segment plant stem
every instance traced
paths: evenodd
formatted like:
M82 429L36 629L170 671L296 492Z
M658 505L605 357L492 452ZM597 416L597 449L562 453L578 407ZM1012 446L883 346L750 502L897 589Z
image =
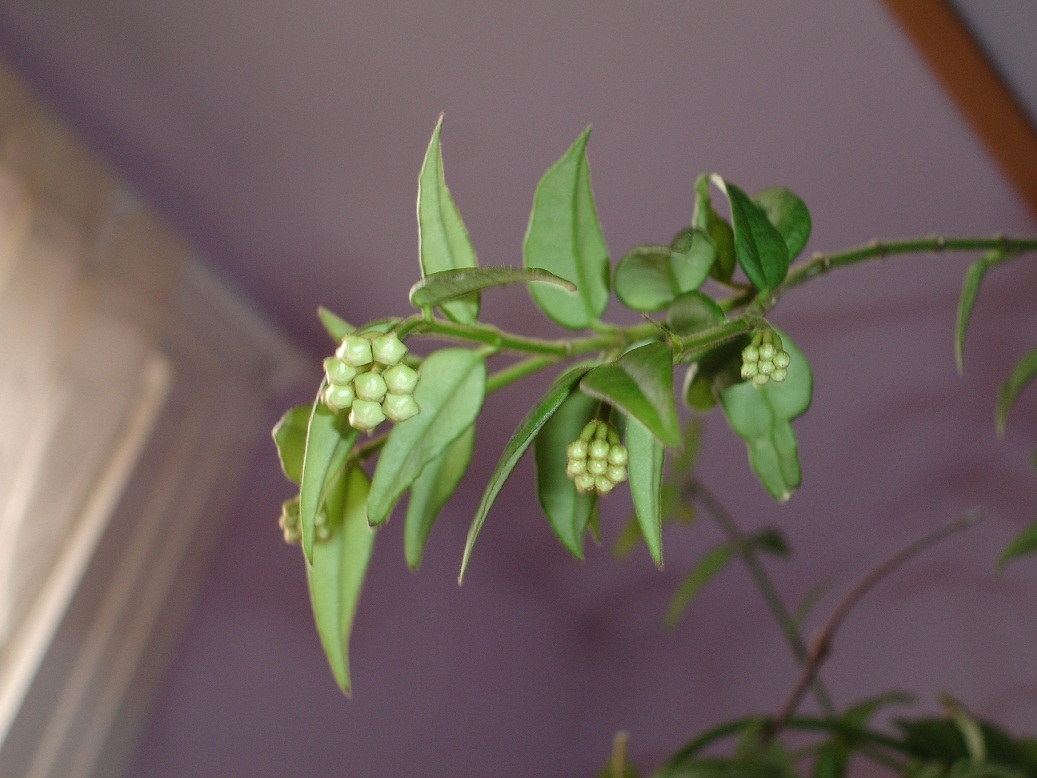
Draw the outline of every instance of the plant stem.
M799 285L816 276L824 274L834 268L846 266L873 259L902 254L937 253L948 251L977 251L1000 249L1007 254L1020 254L1037 250L1037 239L1020 239L997 236L986 238L929 236L929 237L886 242L877 241L855 248L828 254L816 254L808 261L793 269L782 283L769 294L775 302L784 291Z
M690 497L699 501L722 530L745 566L778 625L795 658L800 665L805 665L809 658L809 653L800 633L798 626L788 610L745 534L719 501L701 482L693 481L685 485ZM837 711L829 693L821 680L814 675L810 680L815 698L826 716L835 717Z
M885 560L864 577L837 605L830 616L812 642L808 658L801 675L779 712L772 721L770 732L772 737L782 728L798 707L807 689L816 677L821 665L829 655L835 634L851 610L878 582L917 555L942 540L976 523L979 519L978 512L971 511L927 534Z
M559 359L548 357L532 357L517 362L490 375L487 380L486 390L487 394L491 393L549 366L556 363Z

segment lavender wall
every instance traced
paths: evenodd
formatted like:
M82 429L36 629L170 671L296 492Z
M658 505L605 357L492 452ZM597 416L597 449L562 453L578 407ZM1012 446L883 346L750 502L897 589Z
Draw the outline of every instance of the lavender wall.
M406 291L416 276L415 177L436 116L443 109L446 174L484 264L516 263L536 179L590 121L595 125L590 151L598 209L615 258L637 242L666 241L690 216L694 175L715 169L750 191L781 183L803 195L815 217L810 251L917 233L1033 233L1034 224L878 2L491 3L251 3L247 14L226 0L86 2L12 0L0 7L0 50L243 291L312 350L315 359L329 349L312 313L321 302L357 321L406 310ZM343 700L327 671L310 618L299 552L281 545L274 522L283 487L271 446L258 452L194 619L184 638L129 775L154 778L190 775L591 775L604 762L614 730L629 729L633 758L650 766L696 731L729 716L774 710L793 681L793 664L742 570L731 568L696 601L677 630L661 627L666 602L680 578L720 537L708 522L666 535L666 571L658 574L643 551L616 562L608 549L631 511L627 496L613 497L603 519L604 544L579 564L561 550L536 508L524 462L491 513L463 589L454 583L465 532L480 488L533 389L519 386L494 398L480 430L474 475L439 521L420 575L405 570L398 518L381 533L353 638L354 699ZM842 631L825 675L840 703L891 688L917 689L927 710L943 690L1019 729L1037 720L1033 564L994 576L992 564L1006 541L1032 517L1037 482L1029 468L1037 403L1025 396L1004 442L993 436L992 410L998 382L1035 339L1032 266L1010 267L989 280L975 315L963 380L955 376L951 344L956 296L967 257L895 261L840 273L789 294L774 317L813 361L816 380L814 409L796 425L805 474L802 490L784 507L771 502L747 471L744 448L715 416L708 419L702 475L748 528L777 523L796 549L795 560L770 565L792 603L823 579L833 584L813 623L876 561L967 507L985 506L986 524L948 542L874 592ZM485 308L504 326L550 334L522 292L491 294Z

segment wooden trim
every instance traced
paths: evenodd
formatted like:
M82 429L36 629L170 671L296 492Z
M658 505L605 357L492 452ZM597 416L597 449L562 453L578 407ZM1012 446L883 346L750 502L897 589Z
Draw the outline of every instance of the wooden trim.
M1037 219L1037 130L958 15L946 0L882 0L920 51L1028 206L1032 215Z

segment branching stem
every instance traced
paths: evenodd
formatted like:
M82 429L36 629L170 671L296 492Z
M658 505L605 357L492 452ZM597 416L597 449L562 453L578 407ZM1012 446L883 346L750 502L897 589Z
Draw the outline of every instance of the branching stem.
M871 591L877 583L917 555L944 539L971 526L979 520L979 512L971 511L928 533L881 563L863 578L837 605L828 619L811 642L809 654L800 677L779 712L771 722L769 733L772 736L782 729L798 707L807 689L815 678L821 666L829 654L837 631L849 613L863 597Z

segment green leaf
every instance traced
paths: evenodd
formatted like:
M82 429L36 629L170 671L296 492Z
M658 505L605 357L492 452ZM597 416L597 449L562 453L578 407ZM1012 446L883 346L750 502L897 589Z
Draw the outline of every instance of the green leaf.
M590 132L589 127L544 175L537 186L530 220L523 246L524 262L526 268L541 268L574 282L578 288L577 298L555 288L537 286L529 288L534 300L547 315L560 325L575 330L584 329L599 321L609 301L609 264L608 251L598 220L591 188L589 166L586 156L586 146Z
M470 463L474 448L475 430L474 424L445 449L441 454L426 465L412 486L406 514L404 535L405 553L408 565L415 571L419 568L429 533L439 512L457 488Z
M789 422L807 410L811 402L813 380L809 365L804 355L783 333L779 334L791 359L786 380L782 384L769 383L760 388L744 381L727 387L720 392L720 399L730 426L747 444L751 466L762 484L777 501L785 502L801 482L801 472L795 437Z
M725 283L731 279L736 263L735 248L733 231L729 223L715 212L712 206L709 190L709 176L702 175L695 181L696 194L692 223L694 228L707 233L716 248L716 259L710 275Z
M789 251L784 237L771 223L764 211L758 206L738 187L727 182L719 176L713 175L709 180L727 195L731 208L736 256L739 264L753 285L762 292L769 291L779 285L787 274L789 263Z
M489 510L497 495L521 457L539 431L573 391L576 385L589 369L589 365L580 365L571 369L557 378L540 401L527 413L510 439L488 483L468 533L459 576L459 583L462 581L475 543Z
M662 570L663 565L662 548L662 484L664 460L664 447L651 431L633 416L627 418L626 443L629 452L628 463L629 485L636 516L643 536L656 566Z
M356 328L351 325L343 319L325 307L321 306L318 309L318 315L324 327L336 344L340 343L345 336L355 331Z
M667 316L667 325L676 335L685 336L722 324L726 319L724 312L714 300L704 293L697 291L688 291L675 299L670 307Z
M393 427L378 460L368 504L368 518L372 525L381 524L387 519L398 499L417 479L427 464L435 459L473 424L482 406L485 395L486 376L485 357L479 352L461 348L451 348L434 352L423 361L414 398L420 409L419 414Z
M357 438L358 432L348 425L346 414L335 414L320 400L326 384L323 380L312 408L307 431L300 486L300 524L304 554L308 562L313 561L314 528L315 518L324 505L327 493L341 478L343 465Z
M327 500L331 538L315 543L312 563L307 568L311 602L319 635L333 673L341 689L348 696L351 692L348 646L357 605L373 546L374 532L367 522L366 509L369 482L365 472L353 466L329 492Z
M419 255L423 276L452 269L475 267L477 263L475 251L458 209L445 182L440 143L440 136L443 119L440 115L429 144L419 176L417 208L419 235ZM479 311L479 295L474 295L469 299L451 301L442 307L444 314L456 321L470 324L476 321Z
M598 366L589 372L581 381L581 390L618 408L641 422L665 445L675 449L681 448L681 433L672 386L672 353L667 345L653 342L629 351L613 363Z
M782 236L786 244L789 261L795 259L802 251L808 242L811 231L811 218L808 210L801 198L786 188L778 187L762 191L753 196L752 201L762 209L771 223Z
M841 717L846 724L855 729L863 729L877 712L888 705L910 704L914 702L914 696L905 693L894 691L863 700L847 709Z
M1004 436L1008 415L1018 395L1037 375L1037 348L1034 348L1017 364L1009 378L1001 387L998 401L996 417L997 429L999 436Z
M1022 556L1028 555L1037 550L1037 521L1024 529L1020 534L1015 537L1002 554L997 564L997 569L1002 570L1011 561Z
M846 774L851 752L847 746L839 741L832 741L821 746L813 766L812 772L813 778L843 778Z
M988 253L971 264L966 273L958 306L955 339L955 356L957 369L960 376L963 372L963 354L967 331L973 308L986 272L992 267L1005 259L1007 254L998 249Z
M969 757L974 764L983 764L987 758L985 738L980 724L958 703L946 695L943 700L944 707L948 710L950 717L959 731L965 744Z
M470 295L483 289L517 283L547 283L561 287L571 294L577 291L574 284L547 271L538 268L528 269L505 266L500 267L456 269L427 274L424 278L412 286L410 293L410 301L415 307L422 308L441 305L446 302Z
M628 307L640 311L657 311L669 307L679 295L698 289L706 279L715 259L715 248L704 234L695 232L686 251L676 251L667 246L652 244L637 246L627 253L617 266L614 283L617 297Z
M683 612L701 589L718 574L733 557L733 549L728 545L723 545L713 549L704 556L680 585L671 600L666 617L667 624L673 626L678 622Z
M307 430L313 409L312 405L302 404L292 408L285 413L272 430L272 435L276 445L282 470L287 478L297 485L301 483L303 472L303 460L305 452Z
M534 441L538 501L555 534L563 545L578 559L583 559L583 538L599 503L596 494L580 494L566 473L568 444L577 439L584 426L594 417L599 405L598 401L580 392L573 392L544 425Z

